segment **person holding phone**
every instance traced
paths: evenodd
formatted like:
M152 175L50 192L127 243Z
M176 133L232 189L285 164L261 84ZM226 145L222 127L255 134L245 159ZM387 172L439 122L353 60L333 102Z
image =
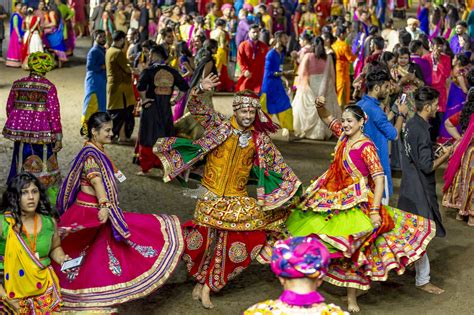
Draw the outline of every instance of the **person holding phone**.
M422 58L428 61L432 68L432 87L440 92L439 99L439 108L437 113L432 122L431 137L432 141L435 141L438 135L443 118L447 105L447 82L451 74L452 67L451 66L451 60L449 56L443 53L444 39L440 37L436 37L432 39L431 44L432 52L423 56Z
M11 179L6 190L3 195L3 204L0 210L0 254L2 258L0 262L0 294L4 307L10 308L13 312L23 314L44 314L50 312L59 312L62 301L58 279L51 265L52 260L60 265L70 259L62 249L56 221L59 217L57 213L52 207L39 180L30 173L22 172Z
M400 131L408 113L408 108L405 102L397 101L398 114L394 125L390 122L387 116L381 107L381 101L385 99L390 90L391 78L389 73L383 68L374 67L366 76L366 84L367 92L357 104L361 107L368 116L368 120L364 127L364 132L375 144L383 168L386 181L383 204L388 204L388 200L393 192L390 164L390 158L388 146L388 141L393 141L398 138Z
M405 95L405 102L408 108L408 117L412 118L416 111L413 99L413 93L420 87L425 85L422 72L420 67L416 64L410 61L410 52L408 48L400 47L396 50L395 54L397 61L395 65L391 69L391 74L393 78L395 78L396 82L401 94Z
M402 161L402 178L400 188L400 196L398 202L398 207L414 214L431 220L436 223L436 236L441 237L445 236L446 232L443 226L436 195L436 182L435 171L449 158L450 150L441 150L440 157L435 158L432 143L430 137L430 125L429 120L436 116L438 109L438 101L440 93L432 87L422 87L415 92L414 98L417 112L413 118L408 121L402 135L403 144ZM430 266L428 255L424 254L415 264L416 272L416 281L415 285L419 289L431 294L440 294L445 291L430 282Z
M112 117L107 112L96 112L88 119L88 141L74 159L70 170L61 187L57 202L57 208L61 215L59 227L63 235L62 244L65 251L75 259L83 256L81 266L65 274L61 272L62 266L53 264L60 282L65 307L70 311L99 312L113 313L115 305L146 296L163 285L169 278L177 266L184 248L183 232L178 218L173 215L145 214L125 212L119 207L118 184L126 180L124 174L117 169L104 150L104 146L111 143L113 135Z

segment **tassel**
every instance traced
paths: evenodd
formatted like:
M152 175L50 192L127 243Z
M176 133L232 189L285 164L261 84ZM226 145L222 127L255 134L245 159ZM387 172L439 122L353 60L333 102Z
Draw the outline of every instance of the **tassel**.
M267 123L268 121L268 119L265 114L262 110L263 109L259 109L259 110L258 114L261 122L263 123Z

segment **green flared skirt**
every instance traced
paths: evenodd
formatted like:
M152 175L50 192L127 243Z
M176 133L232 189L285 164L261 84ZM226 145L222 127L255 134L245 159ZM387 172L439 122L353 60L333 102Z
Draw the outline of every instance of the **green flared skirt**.
M394 270L399 275L403 274L407 265L419 259L424 253L428 244L435 235L435 223L430 220L392 207L384 206L388 214L394 222L394 228L388 232L379 235L374 228L369 218L358 205L357 206L347 210L332 211L332 213L294 210L286 222L288 230L292 236L299 236L316 235L324 242L331 254L331 266L324 280L338 286L356 288L366 290L370 288L371 281L385 281L390 270Z

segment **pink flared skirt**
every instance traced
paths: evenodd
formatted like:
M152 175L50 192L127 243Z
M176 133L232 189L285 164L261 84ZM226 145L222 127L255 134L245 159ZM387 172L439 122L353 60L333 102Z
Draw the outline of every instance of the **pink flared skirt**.
M21 39L20 39L15 31L11 32L9 44L7 54L6 66L13 67L21 67L22 55L22 48Z
M59 277L65 310L81 310L105 308L143 297L158 289L167 281L178 264L184 249L183 232L177 216L130 213L123 213L131 235L129 239L122 241L118 241L114 238L111 225L109 221L102 225L98 220L98 207L96 197L79 191L76 202L64 213L59 222L59 228L62 238L62 246L66 254L73 258L84 255L83 263L75 272L68 275L60 271L60 266L54 265L55 270Z

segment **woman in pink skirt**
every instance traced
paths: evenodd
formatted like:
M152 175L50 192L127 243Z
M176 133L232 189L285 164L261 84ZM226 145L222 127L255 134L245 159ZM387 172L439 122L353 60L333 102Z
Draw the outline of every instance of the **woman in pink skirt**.
M119 207L116 179L122 183L126 178L109 159L104 151L103 145L112 142L112 120L106 112L92 114L88 122L88 141L72 163L72 167L64 182L58 197L57 208L61 214L59 230L63 236L62 245L66 253L71 257L83 256L83 262L79 267L67 273L59 272L60 266L54 266L58 272L63 296L64 310L89 312L100 311L113 312L111 308L115 305L146 296L163 285L177 266L184 248L183 233L177 216L133 213L123 212Z
M22 47L23 35L24 33L22 29L23 18L26 13L27 7L26 5L22 5L20 1L15 4L15 11L12 15L10 21L10 40L7 53L7 57L6 66L13 67L21 67L22 61Z

